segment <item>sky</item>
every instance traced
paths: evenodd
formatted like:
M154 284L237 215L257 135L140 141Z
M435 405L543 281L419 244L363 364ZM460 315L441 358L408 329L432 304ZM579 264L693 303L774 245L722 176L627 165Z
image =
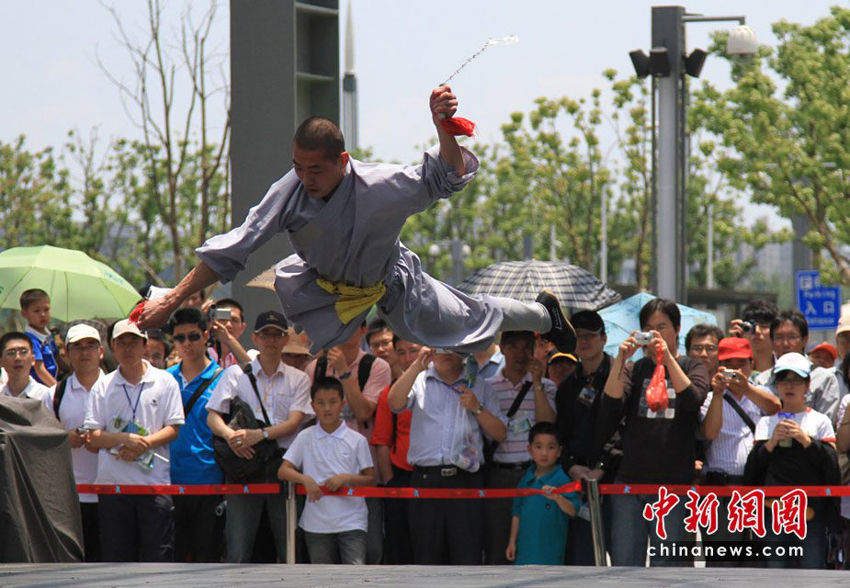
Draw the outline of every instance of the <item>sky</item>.
M360 147L370 147L377 158L410 162L420 157L417 147L435 136L427 109L429 92L489 39L517 34L519 44L491 47L451 83L460 100L460 114L477 122L479 141L492 142L500 139L500 127L514 111L531 111L535 97L587 97L593 88L606 86L600 72L610 67L627 76L633 71L627 52L639 48L649 51L651 3L641 0L575 1L533 0L521 3L502 0L433 0L426 2L395 0L351 0L355 36L355 68L359 87ZM0 53L3 57L4 82L0 97L0 140L7 143L23 133L31 150L63 144L69 129L77 129L87 136L95 129L103 144L111 138L139 136L114 84L104 74L99 61L118 79L132 84L132 66L116 35L115 23L105 6L114 6L131 37L143 38L147 4L140 0L106 3L89 0L1 0L0 5ZM729 1L705 0L686 3L689 12L712 16L744 14L762 44L776 45L770 25L780 19L809 24L828 14L830 2L818 0ZM694 23L687 25L687 49L707 48L711 31L731 27L737 23ZM228 2L220 3L210 43L225 60L228 47ZM718 58L709 58L700 77L722 87L729 85L728 67ZM165 35L174 40L179 13L186 8L183 0L166 2ZM349 0L341 0L340 28L343 32ZM222 108L211 111L214 126L222 124ZM207 4L196 0L192 5L197 17ZM759 214L772 214L769 208L757 207Z

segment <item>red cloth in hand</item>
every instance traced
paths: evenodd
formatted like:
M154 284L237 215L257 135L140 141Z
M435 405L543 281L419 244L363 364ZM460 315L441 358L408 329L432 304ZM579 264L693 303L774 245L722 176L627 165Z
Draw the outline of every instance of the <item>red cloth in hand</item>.
M138 303L130 314L129 317L129 322L134 323L138 322L145 305L145 301L141 301L143 302Z
M648 407L656 413L667 409L668 405L668 394L666 380L666 371L663 362L663 353L659 345L656 357L656 366L646 390L645 395Z
M467 136L473 136L475 128L475 123L467 119L459 117L452 117L441 120L441 126L446 132L454 136L464 135Z

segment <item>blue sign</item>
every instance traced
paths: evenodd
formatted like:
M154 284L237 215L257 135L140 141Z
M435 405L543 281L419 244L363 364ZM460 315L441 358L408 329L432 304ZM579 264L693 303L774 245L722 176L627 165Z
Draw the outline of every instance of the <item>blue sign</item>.
M821 285L819 271L815 270L796 271L796 286L797 306L807 320L810 329L816 329L829 330L837 327L841 309L841 288L837 286L831 287Z

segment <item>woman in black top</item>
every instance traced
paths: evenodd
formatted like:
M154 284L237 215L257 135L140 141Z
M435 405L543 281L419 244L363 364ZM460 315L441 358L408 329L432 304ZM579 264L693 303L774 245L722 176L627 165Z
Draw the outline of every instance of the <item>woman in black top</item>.
M618 483L651 483L690 484L694 482L695 442L699 424L699 410L709 389L709 377L705 363L678 354L678 340L681 318L676 302L658 298L650 301L640 311L641 330L651 333L652 340L643 346L645 357L634 363L627 362L641 346L633 334L621 344L604 389L599 414L601 428L613 432L624 417L623 440L623 457L616 477ZM612 559L614 565L644 566L648 541L657 546L660 540L655 533L655 522L642 519L644 506L657 500L657 495L624 495L612 497L614 524ZM646 401L646 390L656 366L656 357L660 351L665 369L668 403L666 408L657 412L652 410ZM668 542L687 538L683 521L685 516L684 499L665 518ZM673 561L656 555L651 558L652 565L677 565Z

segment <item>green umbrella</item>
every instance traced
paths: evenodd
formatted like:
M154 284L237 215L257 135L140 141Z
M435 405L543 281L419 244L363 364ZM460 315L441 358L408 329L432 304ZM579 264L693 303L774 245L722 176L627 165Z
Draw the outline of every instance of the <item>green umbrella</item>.
M50 297L52 317L65 322L81 319L126 317L141 297L131 284L105 264L91 258L83 252L49 246L11 248L0 253L0 308L19 309L19 297L25 290L36 288L46 291Z

